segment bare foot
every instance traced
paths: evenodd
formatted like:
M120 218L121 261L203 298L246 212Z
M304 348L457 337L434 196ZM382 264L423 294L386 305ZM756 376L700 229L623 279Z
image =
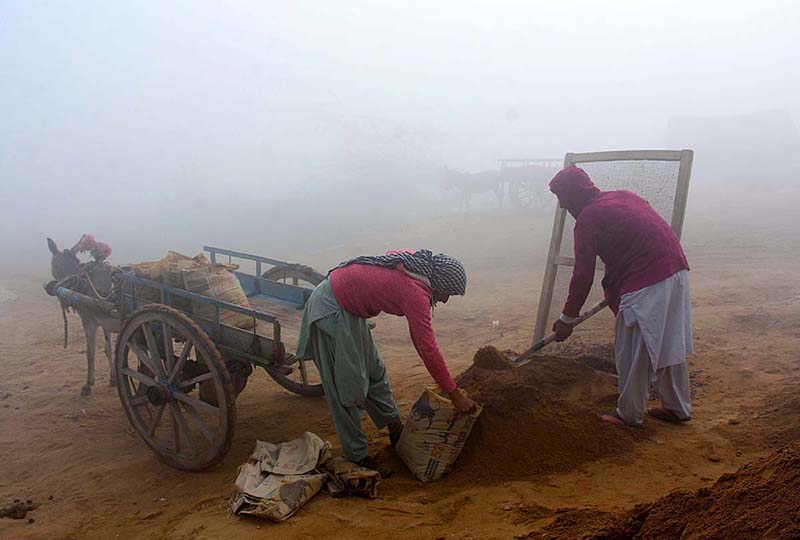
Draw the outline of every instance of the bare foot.
M600 417L602 421L616 425L624 426L625 424L614 412L609 414L605 414Z

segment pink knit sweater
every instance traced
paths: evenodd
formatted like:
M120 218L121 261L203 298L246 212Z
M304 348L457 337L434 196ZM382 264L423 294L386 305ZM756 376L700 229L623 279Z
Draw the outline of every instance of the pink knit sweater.
M401 269L390 269L374 266L353 264L333 271L329 277L332 292L343 309L352 315L366 319L374 317L383 312L398 316L405 316L413 344L431 376L445 393L449 393L456 389L456 385L445 363L444 358L437 344L431 322L431 302L432 290L424 282L408 274Z

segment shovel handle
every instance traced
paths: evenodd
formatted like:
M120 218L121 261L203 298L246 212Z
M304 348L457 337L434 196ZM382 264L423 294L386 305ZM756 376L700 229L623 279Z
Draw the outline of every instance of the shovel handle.
M527 350L512 362L518 367L529 363L532 359L532 355L554 341L556 337L555 331L536 342ZM582 313L578 318L573 321L572 326L576 326L593 316L604 309L609 304L605 300L596 304L588 310Z

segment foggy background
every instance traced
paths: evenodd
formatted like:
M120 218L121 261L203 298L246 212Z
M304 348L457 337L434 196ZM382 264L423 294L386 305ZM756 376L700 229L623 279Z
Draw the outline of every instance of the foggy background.
M444 190L444 167L473 171L498 168L498 158L559 158L569 151L691 147L696 151L689 210L698 211L698 200L718 201L720 193L789 192L799 187L800 49L796 46L800 10L794 2L467 2L43 2L6 0L0 4L0 256L3 266L48 268L47 235L69 248L85 231L112 245L114 263L160 258L168 248L195 254L206 243L292 260L325 247L347 244L348 236L457 212L458 196ZM473 211L496 211L491 196L475 196Z

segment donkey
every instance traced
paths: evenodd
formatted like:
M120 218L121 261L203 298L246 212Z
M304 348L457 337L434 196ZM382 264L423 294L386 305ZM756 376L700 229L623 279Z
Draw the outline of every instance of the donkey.
M498 170L490 170L473 173L464 173L453 169L445 168L445 189L456 189L460 192L459 211L467 211L469 202L474 194L489 192L493 192L497 198L500 208L502 208L504 199L503 180Z
M80 242L71 248L60 251L52 238L47 238L47 244L52 255L51 264L51 274L58 283L69 283L69 288L76 292L97 298L101 296L107 298L113 294L113 287L111 279L111 266L104 262L81 263L76 254ZM86 339L87 373L87 380L81 391L82 396L90 396L95 380L95 366L96 336L98 328L102 328L104 336L104 350L109 362L109 384L113 386L116 382L113 358L112 331L118 331L119 322L104 314L87 308L72 308L80 316ZM68 309L62 302L62 310Z

